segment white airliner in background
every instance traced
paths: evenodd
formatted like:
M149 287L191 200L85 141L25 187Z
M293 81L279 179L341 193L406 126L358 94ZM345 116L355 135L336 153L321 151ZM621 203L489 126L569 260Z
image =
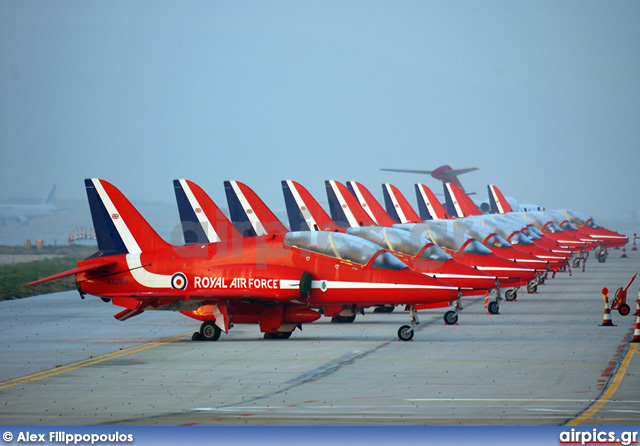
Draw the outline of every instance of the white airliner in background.
M43 203L34 205L24 204L0 204L0 222L4 225L9 220L15 220L24 225L28 225L30 219L54 214L58 213L58 209L52 204L57 186L54 185Z

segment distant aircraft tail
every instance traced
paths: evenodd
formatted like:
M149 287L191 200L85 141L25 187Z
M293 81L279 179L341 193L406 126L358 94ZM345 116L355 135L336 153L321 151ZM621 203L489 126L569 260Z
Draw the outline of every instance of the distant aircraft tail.
M336 231L341 229L331 218L307 189L295 181L287 180L281 182L285 202L290 225L292 231Z
M437 198L430 188L429 188L423 184L417 184L415 185L419 214L423 220L431 220L446 219L450 218L444 207Z
M56 185L54 185L50 191L48 195L44 201L43 204L46 205L52 204L52 202L53 202L56 190Z
M85 184L95 231L99 249L105 254L116 254L137 253L171 247L168 243L162 239L123 194L113 185L103 180L97 179L86 179Z
M466 217L474 215L483 215L482 211L474 203L461 188L451 183L444 183L444 188L446 208L447 212L452 216L457 217Z
M361 206L375 223L380 226L385 226L389 227L398 222L393 220L368 189L360 183L353 181L347 181L347 187L357 199Z
M502 214L512 212L513 210L502 193L497 186L493 185L488 185L488 191L489 199L490 203L491 213L498 213Z
M422 220L409 203L402 193L396 187L386 182L382 187L387 212L391 218L398 222L403 224L408 223L415 223L422 222Z
M231 219L234 224L240 233L245 236L259 236L266 235L271 232L276 232L284 235L288 230L251 188L244 184L238 181L225 181L224 184Z
M174 181L174 188L182 226L185 244L214 243L222 240L237 239L243 237L205 191L196 184L188 180L179 179Z
M339 182L332 180L326 180L325 184L331 216L336 223L344 227L372 226L377 224L371 217L362 207L354 195L349 190L346 186Z

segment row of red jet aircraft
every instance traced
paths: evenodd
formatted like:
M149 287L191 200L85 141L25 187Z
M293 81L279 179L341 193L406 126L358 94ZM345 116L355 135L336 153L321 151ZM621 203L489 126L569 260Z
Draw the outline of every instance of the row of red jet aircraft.
M606 247L624 246L629 239L597 225L592 219L575 211L514 213L496 186L488 186L494 214L483 214L458 185L445 184L445 207L425 185L416 185L419 215L395 186L383 184L386 210L361 183L326 181L331 217L297 181L282 181L290 229L285 226L247 185L236 181L224 182L232 223L200 187L187 179L173 181L185 240L184 246L172 245L163 240L116 187L102 179L86 179L85 183L99 250L75 268L31 283L35 284L75 274L81 296L92 294L125 309L114 316L122 321L148 310L173 310L203 322L198 332L194 333L193 340L216 340L235 324L257 323L265 338L287 339L295 329L327 315L335 322L352 322L365 307L375 307L377 311L392 311L397 304L408 307L411 324L401 326L397 336L404 341L412 339L418 321L417 310L449 307L443 318L447 324L456 324L463 296L494 294L487 311L498 314L502 288L506 299L514 300L521 285L532 293L549 275L580 264L594 248L600 261L605 261Z

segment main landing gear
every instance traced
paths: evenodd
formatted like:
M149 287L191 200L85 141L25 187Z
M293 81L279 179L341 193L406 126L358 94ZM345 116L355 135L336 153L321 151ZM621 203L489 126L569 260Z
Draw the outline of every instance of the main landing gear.
M201 326L199 332L195 332L192 336L192 341L217 341L220 337L221 333L221 329L216 325L214 321L205 321Z
M414 329L419 323L418 316L416 311L414 305L410 305L410 325L404 325L399 328L398 333L398 338L403 341L409 341L413 339L414 333Z

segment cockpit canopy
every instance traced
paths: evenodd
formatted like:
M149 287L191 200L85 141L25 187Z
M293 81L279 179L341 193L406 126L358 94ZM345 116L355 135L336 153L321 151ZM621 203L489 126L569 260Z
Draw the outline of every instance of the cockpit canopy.
M347 229L347 234L363 238L391 251L408 255L414 257L419 254L425 260L432 260L444 262L452 258L440 248L427 239L412 233L395 228L375 227L355 227Z
M541 214L547 217L559 226L563 230L568 232L571 231L576 231L577 229L572 222L568 220L565 216L559 213L551 211L543 211Z
M454 229L451 225L431 223L396 225L394 226L430 240L441 248L456 252L462 251L464 253L484 255L491 254L491 251L476 240L464 233Z
M408 266L390 253L382 250L380 247L364 239L336 232L316 231L295 231L285 234L284 241L286 245L332 257L340 260L344 260L361 265L366 265L373 257L377 256L373 262L372 267L379 269L384 269L401 270Z
M563 230L555 223L547 217L545 217L540 214L536 212L525 212L523 213L519 213L517 214L526 220L534 225L542 231L550 233L559 233Z
M587 228L598 229L602 228L602 226L593 220L593 218L581 212L569 210L565 210L564 213L565 217L574 224L578 226L582 227L586 225Z
M471 220L453 220L454 229L464 232L483 244L488 247L499 248L506 248L511 246L504 238L478 223Z

